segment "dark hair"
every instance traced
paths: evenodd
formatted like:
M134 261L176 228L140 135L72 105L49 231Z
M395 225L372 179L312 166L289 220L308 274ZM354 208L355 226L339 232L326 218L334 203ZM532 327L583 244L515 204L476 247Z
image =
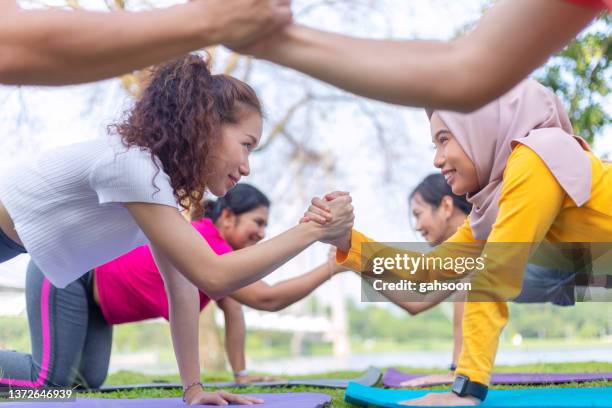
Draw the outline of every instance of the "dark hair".
M466 200L465 196L459 196L454 194L448 185L443 175L439 173L431 174L424 178L410 194L408 200L412 200L417 193L422 197L424 201L436 208L438 208L442 200L445 196L449 196L452 198L454 206L455 206L467 215L472 210L472 205Z
M215 223L222 213L223 209L227 209L237 216L248 212L260 207L270 207L270 202L266 195L254 186L244 183L240 183L226 193L226 195L216 200L207 200L204 204L202 212L192 211L191 218L194 221L199 220L205 217L210 219Z
M125 146L138 146L149 150L155 163L157 157L169 178L175 197L180 205L185 209L201 207L209 171L206 166L208 154L220 138L222 125L228 123L238 123L246 107L262 116L262 105L253 89L245 83L227 75L211 75L207 60L193 54L189 54L154 68L147 85L133 107L122 122L111 125L109 130L120 135Z

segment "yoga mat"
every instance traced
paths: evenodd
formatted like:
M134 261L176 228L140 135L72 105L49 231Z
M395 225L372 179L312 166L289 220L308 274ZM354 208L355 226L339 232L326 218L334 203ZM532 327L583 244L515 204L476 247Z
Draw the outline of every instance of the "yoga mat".
M136 399L111 399L89 398L77 398L75 402L1 402L0 406L4 408L65 408L69 407L76 408L185 408L187 405L179 398L158 398ZM254 396L265 400L263 404L252 405L252 407L263 408L323 408L331 403L331 397L325 394L317 393L308 393L302 392L300 393L260 394L244 394ZM218 408L218 405L199 405L196 407L213 407Z
M293 386L308 386L324 388L346 388L349 382L353 382L369 386L373 386L380 380L382 373L378 369L371 367L362 376L352 379L310 379L288 380L274 381L254 382L247 384L239 385L232 381L222 382L213 382L203 383L206 388L224 388L254 386L266 387ZM139 389L148 389L152 388L167 389L181 388L182 384L178 383L162 382L155 382L144 384L114 385L105 385L98 389L91 390L83 389L78 391L112 392Z
M506 390L490 390L486 399L479 407L512 408L610 408L612 404L612 387L603 388L557 388ZM432 391L414 390L392 390L362 386L358 384L350 383L345 394L345 400L360 407L405 408L409 406L399 404L399 402L423 396Z
M494 373L492 376L492 384L516 385L523 384L557 384L573 382L582 382L602 380L612 381L612 372L602 372L598 373ZM402 388L400 384L403 382L424 376L426 374L410 374L391 368L386 371L383 377L383 386L391 388Z

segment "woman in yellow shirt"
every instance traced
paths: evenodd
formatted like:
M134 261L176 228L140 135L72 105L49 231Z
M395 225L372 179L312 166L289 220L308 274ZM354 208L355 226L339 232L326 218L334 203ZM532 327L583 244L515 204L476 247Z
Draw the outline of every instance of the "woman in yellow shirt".
M453 236L427 255L386 247L353 230L350 236L338 240L337 261L347 267L371 276L373 258L395 258L397 254L432 259L478 257L485 262L485 268L471 277L472 288L468 294L463 324L463 348L460 356L452 393L430 394L415 400L407 401L406 405L476 405L485 398L497 349L499 336L508 319L507 301L520 293L525 265L535 249L542 241L557 242L612 242L612 168L593 155L584 141L573 135L568 117L554 93L532 80L526 80L499 99L470 114L436 111L430 114L432 139L436 148L434 165L441 170L454 194L466 194L473 207L469 217ZM432 282L436 279L457 278L457 273L446 265L442 267L419 268L408 271L397 266L389 268L395 276L422 282ZM304 218L324 223L330 219L325 200L315 200Z

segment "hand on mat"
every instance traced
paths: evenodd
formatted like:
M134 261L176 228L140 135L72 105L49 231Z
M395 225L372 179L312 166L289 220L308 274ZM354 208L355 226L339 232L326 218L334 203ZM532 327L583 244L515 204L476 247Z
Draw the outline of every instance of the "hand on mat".
M420 377L402 382L399 386L408 388L413 387L421 387L433 385L445 384L449 384L453 382L454 378L453 373L449 373L445 374L437 374Z
M253 382L274 381L278 381L279 379L275 377L269 376L245 375L247 376L242 376L237 378L235 382L240 385L248 384Z
M429 393L422 397L410 400L407 400L399 402L400 405L417 406L474 406L479 404L480 402L477 398L469 396L465 397L461 397L451 392L446 393Z
M214 10L218 9L218 14L223 20L221 25L222 31L219 35L219 41L232 48L237 49L257 42L260 38L277 31L288 24L292 22L291 0L216 0L210 7Z
M260 404L264 402L263 400L250 396L233 394L223 390L212 392L206 392L202 389L196 389L193 392L186 395L186 403L189 405L227 405L232 404L245 405Z
M346 192L334 192L325 195L324 199L318 198L312 198L311 205L300 222L307 221L314 221L315 218L322 222L315 221L321 226L321 236L318 240L335 246L344 251L348 251L350 247L351 230L353 226L354 217L351 196Z

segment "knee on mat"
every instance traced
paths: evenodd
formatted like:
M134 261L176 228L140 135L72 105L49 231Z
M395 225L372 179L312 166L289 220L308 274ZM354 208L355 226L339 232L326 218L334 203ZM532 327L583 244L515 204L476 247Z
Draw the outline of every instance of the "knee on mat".
M107 372L101 372L99 373L89 373L83 374L82 379L85 383L83 385L89 388L95 389L96 388L100 388L105 381L107 377Z

